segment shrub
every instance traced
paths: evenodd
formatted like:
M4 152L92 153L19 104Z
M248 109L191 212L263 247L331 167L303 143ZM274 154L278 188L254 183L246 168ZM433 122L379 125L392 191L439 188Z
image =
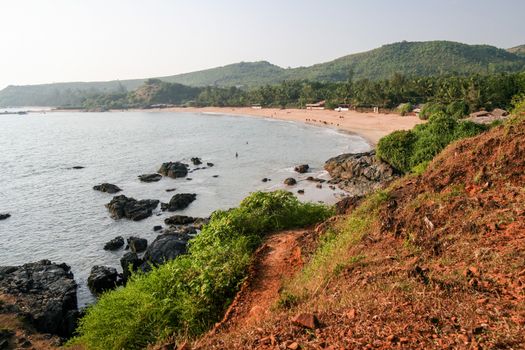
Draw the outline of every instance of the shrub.
M445 112L445 106L439 103L432 102L428 102L422 106L421 110L419 114L419 118L423 120L428 120L430 117L432 115L439 112Z
M205 226L200 234L190 241L188 253L154 269L149 274L134 274L126 286L102 295L97 304L89 307L78 328L78 336L70 344L82 344L91 349L142 349L151 343L172 335L194 336L202 333L219 320L228 305L234 296L247 271L253 252L260 243L264 235L270 231L308 225L321 221L332 214L331 209L322 205L300 202L290 193L283 190L269 193L256 192L243 200L238 208L213 213L209 224Z
M396 110L402 116L404 116L411 112L413 109L413 107L411 103L403 103L399 105Z
M446 111L447 114L458 119L461 119L468 115L469 111L469 108L467 104L463 101L454 101L447 106Z
M380 139L377 146L376 153L378 158L389 163L391 165L398 170L402 172L408 172L410 169L410 164L409 159L412 152L412 148L415 141L415 134L411 131L394 131L394 132Z

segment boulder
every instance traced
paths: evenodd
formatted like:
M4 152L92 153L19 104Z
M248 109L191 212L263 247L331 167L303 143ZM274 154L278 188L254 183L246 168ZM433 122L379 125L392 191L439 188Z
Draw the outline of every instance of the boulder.
M99 191L108 193L113 194L122 191L119 187L113 184L107 183L102 183L102 184L94 186L93 189Z
M271 180L268 179L270 178L263 178L261 181L265 183Z
M144 263L142 266L142 270L148 271L150 264L157 266L167 261L175 259L179 255L186 253L187 239L178 235L170 234L164 234L158 236L151 244L146 251L144 255Z
M317 318L314 314L310 313L301 313L292 318L292 324L293 324L300 327L311 329L315 329L319 327L319 323Z
M170 225L185 225L194 223L197 219L189 216L179 215L174 215L164 220L165 224Z
M121 279L115 268L111 267L95 265L92 268L89 276L87 281L89 289L93 294L98 295L105 291L111 290L121 284Z
M137 254L132 252L128 252L120 259L120 263L122 267L123 271L123 281L126 282L131 275L131 272L133 272L137 271L140 266L142 265L143 261L139 258Z
M309 168L309 165L307 164L303 164L295 167L294 170L295 171L299 173L304 173L308 172Z
M214 165L214 163L208 162L207 163L208 168L209 167L213 167Z
M86 167L82 166L74 166L69 169L78 170L83 169Z
M192 156L191 161L193 164L193 165L197 166L202 164L202 160L198 157L193 157Z
M73 334L79 314L77 307L77 286L69 266L65 264L55 264L46 259L35 263L30 263L20 266L6 266L0 267L0 293L7 295L13 300L14 305L23 311L23 317L40 332L54 334L63 337L69 337Z
M162 175L174 178L186 177L188 173L188 165L180 162L165 162L167 163L163 163L158 171L158 173L162 174Z
M509 112L503 109L497 108L491 112L491 116L492 115L496 117L504 117L509 115Z
M163 203L161 204L161 208L162 210L173 211L185 209L187 207L195 200L196 200L196 194L184 193L178 193L180 194L175 194L171 199L169 203Z
M151 174L147 174L139 175L138 177L140 181L149 183L153 182L157 182L161 180L162 179L162 175L155 173Z
M107 242L104 246L104 250L112 251L117 250L120 248L124 246L124 239L122 236L118 236L113 239Z
M119 195L114 197L106 206L114 219L128 218L134 221L138 221L146 218L152 215L152 211L156 208L159 202L158 200L137 200L133 198L129 198L123 195Z
M9 218L10 217L12 216L8 213L0 213L0 220L4 220Z
M489 116L491 113L487 111L477 111L479 112L474 112L469 115L470 118L474 118L483 117Z
M145 251L148 245L148 243L147 239L132 236L127 239L127 241L128 245L131 251L135 253L139 253Z
M298 182L293 178L288 178L284 180L284 184L290 186L292 186L296 184Z
M401 175L396 170L387 163L380 160L375 156L375 150L369 152L350 154L343 154L330 159L326 162L324 167L333 178L328 183L336 184L351 196L362 196L382 187Z
M299 194L304 194L305 193L304 189L300 189L296 192Z
M162 230L163 227L160 225L156 225L153 227L153 231L156 231L154 232Z

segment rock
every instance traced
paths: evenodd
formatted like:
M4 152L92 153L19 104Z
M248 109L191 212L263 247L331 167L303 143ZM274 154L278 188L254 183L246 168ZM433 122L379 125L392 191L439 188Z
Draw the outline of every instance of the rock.
M322 184L318 183L317 185L316 183L316 188L322 189Z
M169 188L171 189L167 189L164 191L168 192L172 192L176 190L176 188Z
M139 253L145 251L148 245L148 243L147 239L132 236L127 239L127 241L128 245L131 251L135 253Z
M342 199L335 204L336 210L336 214L341 215L345 214L349 214L352 211L361 203L364 196L350 196Z
M78 170L83 169L86 167L82 166L74 166L69 169Z
M179 194L175 194L171 199L169 203L162 203L161 205L161 209L164 210L173 211L185 209L187 207L195 200L196 200L196 194L185 193L181 193Z
M193 224L193 228L194 227L197 229L201 230L204 225L208 224L210 219L208 218L197 218Z
M292 324L305 328L311 329L315 329L319 327L319 323L317 318L314 314L310 313L301 313L297 315L292 319Z
M178 236L182 239L185 240L189 240L191 236L197 234L197 231L195 227L196 226L190 225L186 226L172 226L164 231L164 234L174 235Z
M123 195L119 195L114 197L106 206L114 219L128 218L134 221L138 221L146 218L152 215L152 211L156 208L159 202L158 200L137 200L133 198L129 198Z
M194 218L189 216L179 215L174 215L164 220L165 224L170 225L184 225L191 224L195 222L196 218Z
M301 164L303 165L299 165L294 168L294 172L295 171L299 173L306 173L309 169L309 165L307 164Z
M193 165L197 166L202 164L202 160L198 157L193 157L192 156L191 161L193 164Z
M162 175L174 178L186 177L188 173L188 165L180 162L165 162L167 163L163 163L158 171L158 173L162 174Z
M400 176L389 164L376 158L374 150L369 152L350 154L343 154L328 160L325 164L324 168L328 171L332 178L329 183L336 184L351 196L362 196L382 187Z
M305 193L304 189L300 189L296 192L299 194L304 194Z
M318 178L315 178L311 176L310 176L305 179L308 181L322 183L326 182L326 180Z
M491 116L492 115L496 117L504 117L510 115L508 114L510 113L503 109L496 108L491 112Z
M55 264L46 259L35 263L30 263L20 266L6 266L0 267L0 293L9 295L16 306L23 311L24 318L40 332L50 333L64 337L72 336L78 318L77 299L77 286L69 266L65 264Z
M8 349L10 348L9 344L11 339L15 334L15 332L9 329L4 328L0 328L0 349Z
M193 179L191 178L186 178L187 181L191 181Z
M137 254L132 252L128 252L120 259L120 263L122 267L123 271L123 278L124 282L128 280L131 275L131 272L133 272L137 271L140 266L142 265L143 261L139 259Z
M104 250L114 251L124 246L124 239L122 236L118 236L113 239L107 242L104 246Z
M298 182L293 178L288 178L284 180L284 184L290 186L292 186L296 184Z
M469 117L474 118L489 116L491 114L487 111L477 111L479 112L474 112L469 115Z
M88 286L91 292L96 295L100 294L105 291L111 290L118 286L121 282L119 276L116 269L112 267L102 266L96 265L92 267L89 277L87 281L88 282Z
M287 349L294 350L296 350L300 348L299 344L297 342L293 342L287 346Z
M113 194L122 191L119 187L113 184L107 183L102 183L102 184L94 186L93 189L99 191L108 193Z
M139 175L138 177L140 181L149 183L153 182L157 182L161 180L162 179L162 175L155 173L151 174L147 174Z
M160 225L156 225L153 227L153 231L158 231L162 230L162 226Z
M220 175L214 175L211 177L216 178L220 177L218 176Z
M187 238L181 238L180 236L171 234L164 234L158 236L151 244L146 251L144 255L144 263L142 266L142 270L148 271L149 267L147 263L153 264L155 267L167 261L174 259L179 255L186 253Z
M263 178L261 181L265 183L269 181L272 181L268 178Z
M208 162L207 163L208 168L209 167L213 167L214 165L214 163Z
M10 217L12 216L8 213L1 213L0 216L0 220L4 220L9 218Z

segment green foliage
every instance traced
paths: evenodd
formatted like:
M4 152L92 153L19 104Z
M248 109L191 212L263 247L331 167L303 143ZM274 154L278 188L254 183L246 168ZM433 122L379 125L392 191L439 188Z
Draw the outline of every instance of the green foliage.
M423 120L428 120L431 115L441 112L445 112L445 105L444 107L441 103L429 102L422 106L421 110L419 114L419 118Z
M412 111L413 107L411 103L403 103L399 105L396 110L401 116L405 116L406 115Z
M459 119L463 118L469 114L469 107L466 102L465 102L461 100L459 101L454 101L449 104L446 108L446 113L451 116L457 119Z
M332 214L331 209L317 204L301 203L290 193L282 190L270 193L257 192L244 199L239 207L231 210L214 212L209 223L205 226L200 234L190 241L188 254L180 256L146 274L135 274L125 287L103 294L97 303L89 308L80 322L78 330L79 336L73 340L71 344L83 344L89 349L143 349L149 344L173 334L177 336L193 336L201 334L218 321L234 296L247 272L252 254L267 232L312 224L325 219Z
M387 162L400 171L406 173L412 171L416 173L421 173L425 169L429 162L449 144L454 141L460 139L474 136L488 129L487 126L478 124L468 121L459 121L454 117L449 116L442 112L437 112L430 117L427 123L418 125L411 131L397 131L380 139L377 148L377 156L381 159Z

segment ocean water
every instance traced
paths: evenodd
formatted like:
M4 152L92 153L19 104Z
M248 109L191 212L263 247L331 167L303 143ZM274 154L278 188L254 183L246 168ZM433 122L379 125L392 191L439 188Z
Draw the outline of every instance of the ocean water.
M234 207L251 192L259 190L273 190L286 187L281 183L286 177L293 176L299 180L299 184L289 190L305 189L305 194L297 196L303 200L333 203L341 193L327 188L319 189L304 179L310 175L328 178L322 167L326 159L344 152L361 152L370 148L363 138L329 129L310 126L300 123L258 118L190 113L136 112L89 113L65 112L23 114L21 115L0 115L0 212L10 212L11 218L0 222L0 265L17 265L42 259L70 264L79 286L79 303L83 305L94 300L86 286L86 281L93 264L119 267L119 260L125 251L108 252L102 249L104 243L118 235L126 237L133 235L145 238L150 242L158 235L152 229L154 225L163 225L163 219L176 213L161 213L159 209L152 217L139 222L111 219L104 205L114 196L92 190L94 185L104 182L116 184L124 190L119 193L139 199L158 199L167 203L174 193L197 193L197 200L186 209L177 213L200 217L209 216L213 210ZM190 163L190 157L201 157L204 163L213 162L216 166L188 174L192 180L164 178L157 183L141 183L136 177L141 174L155 172L163 162L180 160ZM311 173L300 176L292 171L295 164L308 163L312 168ZM273 180L266 183L260 182L265 176ZM72 170L72 166L84 166L79 170ZM176 192L165 192L171 188L176 188Z

